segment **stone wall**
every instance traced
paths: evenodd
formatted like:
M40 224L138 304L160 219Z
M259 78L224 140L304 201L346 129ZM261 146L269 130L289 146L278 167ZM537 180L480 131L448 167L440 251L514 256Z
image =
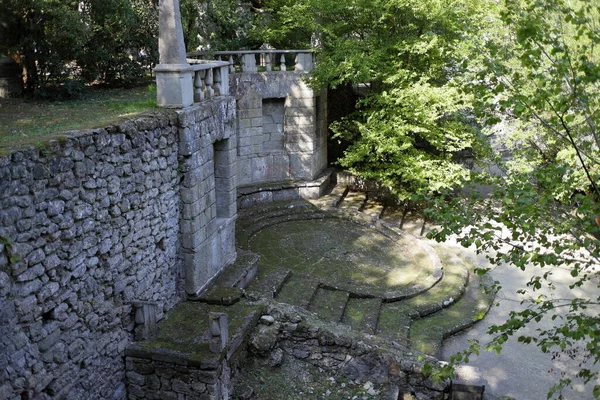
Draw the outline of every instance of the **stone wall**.
M272 303L268 309L269 315L260 319L262 323L258 325L249 339L249 350L254 356L278 361L272 365L281 364L282 354L309 363L334 376L342 376L348 380L362 383L371 382L392 387L393 398L443 399L446 386L432 382L422 371L424 361L436 362L436 360L413 352L372 336L358 334L347 327L321 321L309 312L289 305ZM382 394L382 398L391 398Z
M180 292L177 288L181 267L178 259L179 195L177 132L174 113L158 113L108 128L81 133L70 139L53 143L43 148L16 152L0 159L0 365L0 398L123 398L125 372L121 354L131 339L134 326L132 302L140 300L158 303L158 318L178 301Z
M202 368L198 366L193 366L132 357L127 357L128 400L180 400L195 399L220 400L228 397L228 388L230 384L230 371L226 362L222 362L213 369Z
M238 186L242 186L288 181L313 181L327 165L326 115L327 105L326 91L315 93L303 80L307 74L300 72L269 72L265 73L244 73L230 75L230 92L237 98L238 130Z
M182 214L181 236L186 279L186 292L190 295L198 295L224 267L234 261L236 256L235 243L235 220L237 215L236 196L236 156L237 146L235 134L235 100L231 97L221 97L179 111L179 128L182 181L181 180Z
M166 311L186 295L196 295L228 264L235 260L236 179L235 100L225 96L177 111L163 111L103 129L79 133L43 148L20 151L0 159L0 364L7 367L0 370L0 398L123 398L125 374L122 351L138 334L148 334L152 328L146 326L136 329L136 325L162 319ZM137 305L143 305L144 311L135 313Z
M167 311L187 295L194 298L236 257L235 230L237 191L240 185L283 180L314 180L326 165L325 103L300 81L304 74L292 72L265 78L268 74L241 74L236 89L237 100L224 95L177 111L159 111L106 128L78 133L40 148L21 151L0 158L0 366L0 398L14 399L29 398L125 398L123 350L138 335L149 335L152 321L162 319ZM329 177L321 177L315 185L308 181L290 189L290 194L320 194Z

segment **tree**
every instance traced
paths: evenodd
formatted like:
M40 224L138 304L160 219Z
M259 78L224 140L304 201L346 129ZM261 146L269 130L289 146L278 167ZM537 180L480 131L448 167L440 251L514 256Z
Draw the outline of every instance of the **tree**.
M460 152L472 153L480 150L479 140L469 118L471 96L459 90L463 82L459 62L469 53L469 45L463 33L478 26L481 12L478 1L458 0L449 2L433 1L421 3L404 0L367 0L342 2L329 0L310 0L298 1L278 0L266 2L261 33L264 41L276 46L306 47L315 42L319 43L318 67L311 77L311 84L316 87L334 87L345 84L368 86L368 91L359 104L359 110L347 119L332 126L337 138L348 140L352 143L339 161L340 165L365 178L376 180L403 199L418 193L431 193L450 187L469 175L469 170L455 159Z
M74 66L71 62L77 59L83 50L87 30L79 17L78 8L78 1L38 0L5 0L0 9L0 52L11 54L23 65L26 76L25 89L28 93L51 90L64 82L68 82L73 73Z
M158 32L157 11L154 0L86 0L82 1L40 0L5 0L0 8L0 52L10 55L23 65L26 76L25 89L27 94L44 98L56 98L77 96L83 88L84 83L96 82L112 84L137 83L141 77L147 75L148 68L158 60L156 37ZM145 53L145 57L138 57L141 50Z
M443 226L432 237L441 241L456 233L465 246L474 245L496 264L508 263L524 269L532 263L546 270L521 291L533 295L520 312L512 313L505 323L490 329L497 338L486 347L500 352L503 343L527 324L545 318L558 318L556 310L567 310L562 324L533 336L520 335L519 341L536 344L544 351L567 355L577 353L598 362L600 333L598 314L591 308L600 304L600 299L562 299L540 296L535 291L546 285L552 286L552 268L566 265L575 279L573 287L598 282L600 208L597 128L600 118L598 5L591 1L535 0L427 2L418 3L400 0L335 1L329 0L267 0L258 34L276 47L319 45L318 67L311 77L311 84L320 87L349 83L370 88L355 114L332 127L337 136L352 140L340 164L356 174L389 187L398 197L427 200L431 206L428 214ZM501 118L519 127L509 139L513 143L511 158L508 162L485 141L485 129ZM575 375L590 384L598 373L582 367ZM453 358L456 363L481 350L475 343L471 349ZM474 189L483 183L493 190L489 197L480 197ZM471 170L457 158L464 154L479 167ZM560 396L560 389L571 382L567 376L549 394ZM501 174L487 172L491 164L499 167ZM593 396L600 397L600 387L592 387Z
M87 82L96 81L113 85L134 85L147 78L149 68L158 62L158 48L157 44L158 30L158 13L154 0L85 0L80 3L81 15L88 29L87 39L82 53L77 62L82 70L82 77Z
M458 192L433 202L437 205L429 211L443 226L431 236L442 241L454 232L464 246L474 245L479 252L485 252L493 264L511 264L524 270L530 265L542 267L543 274L533 276L527 287L519 292L531 296L520 311L511 313L505 323L491 327L489 331L496 338L484 347L499 352L509 336L516 335L521 342L535 344L543 351L565 356L578 355L597 363L600 359L600 320L598 312L599 298L556 298L535 293L543 287L554 287L559 284L553 280L553 269L566 266L574 279L571 289L585 284L600 288L600 229L598 225L600 213L600 182L598 125L600 121L600 55L599 5L590 1L567 2L560 0L505 1L498 15L500 24L480 45L484 61L469 89L481 100L476 105L481 116L491 123L499 116L518 122L521 126L508 138L514 144L510 161L502 162L500 154L496 160L501 174L480 174L473 182L491 185L492 193L483 199L468 191L468 196L457 196ZM519 334L526 325L546 318L557 320L555 328L538 331L536 336ZM574 374L590 385L594 397L600 397L600 386L593 383L599 372L583 367ZM548 397L559 396L562 388L572 383L571 377L565 376L551 390ZM476 343L471 349L453 359L457 363L480 349Z
M255 12L260 5L258 1L234 0L181 0L181 7L182 21L185 39L188 51L201 50L235 50L245 48L258 48L262 43L256 41L250 36L255 16Z

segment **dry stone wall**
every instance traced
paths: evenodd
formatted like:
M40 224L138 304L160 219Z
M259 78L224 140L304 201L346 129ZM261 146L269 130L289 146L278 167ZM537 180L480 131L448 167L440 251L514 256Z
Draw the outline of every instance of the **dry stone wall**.
M423 354L422 358L407 349L398 347L374 337L358 335L350 329L318 320L314 315L304 310L284 304L272 303L268 310L270 314L261 318L261 322L252 333L249 340L249 350L254 356L266 359L274 368L280 365L283 357L292 357L311 364L335 376L339 375L349 380L362 384L369 382L390 386L393 397L383 396L379 398L395 398L439 400L445 398L446 384L432 382L422 371L424 361L436 362Z
M22 151L0 158L0 363L0 399L40 398L124 398L124 369L121 357L134 329L133 302L139 300L157 303L158 318L178 301L180 292L177 288L181 269L178 257L178 232L180 214L176 114L163 112L111 127L78 134L69 140L54 142L47 147Z
M229 263L235 259L236 179L235 99L225 96L177 111L162 111L108 128L78 133L62 141L55 141L45 148L20 151L0 159L0 366L0 395L1 399L42 398L125 398L125 366L123 360L124 348L137 336L153 332L149 322L162 319L166 312L187 294L196 294Z
M124 349L135 337L152 334L152 322L162 319L168 310L187 295L196 296L236 257L235 234L239 185L284 179L308 180L282 194L317 196L328 181L328 177L316 179L326 163L324 104L301 82L302 74L290 73L271 81L258 74L250 74L261 82L243 82L236 86L236 97L222 96L176 111L162 110L106 128L76 133L40 148L18 151L0 158L0 399L125 399L125 375ZM260 136L260 144L254 147L252 140L253 132ZM263 99L279 99L267 104L263 115Z

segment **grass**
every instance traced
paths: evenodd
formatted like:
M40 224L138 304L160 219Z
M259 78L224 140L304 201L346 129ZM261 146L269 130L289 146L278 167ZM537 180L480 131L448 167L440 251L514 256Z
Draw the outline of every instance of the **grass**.
M57 102L29 102L22 99L0 99L0 155L8 154L12 151L31 146L42 146L50 140L62 137L67 131L92 129L106 126L118 122L121 118L131 117L156 108L156 94L152 87L145 86L129 89L104 89L92 88L82 99Z

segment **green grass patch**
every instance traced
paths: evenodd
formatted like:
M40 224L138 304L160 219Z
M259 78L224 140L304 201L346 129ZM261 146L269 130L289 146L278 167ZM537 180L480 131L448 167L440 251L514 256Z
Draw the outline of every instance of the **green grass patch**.
M129 89L107 89L91 88L82 99L56 102L32 102L21 99L0 99L0 155L6 155L12 151L31 146L42 146L50 140L62 137L67 131L93 129L113 124L124 118L132 117L144 112L157 108L155 86L145 86Z

